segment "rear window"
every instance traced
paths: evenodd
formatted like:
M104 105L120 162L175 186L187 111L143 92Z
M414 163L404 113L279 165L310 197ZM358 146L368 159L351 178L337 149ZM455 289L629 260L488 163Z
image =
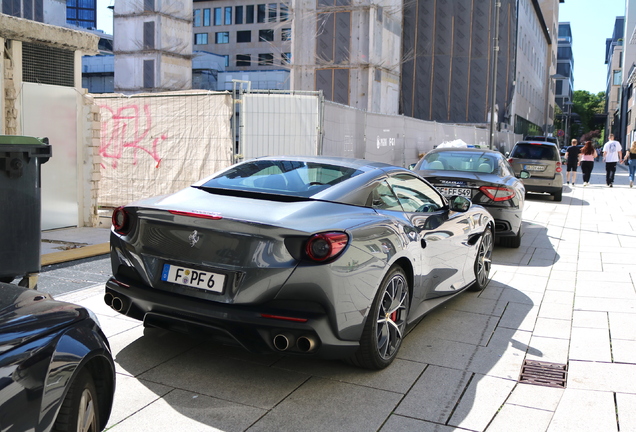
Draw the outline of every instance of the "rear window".
M445 170L486 173L492 173L497 170L498 164L495 156L484 152L450 151L431 153L427 154L418 169L423 170Z
M204 183L201 187L207 189L216 189L233 190L249 192L259 192L302 197L309 197L357 175L362 173L362 171L346 167L322 163L279 160L254 160L236 166L224 172Z
M518 143L514 148L510 157L524 159L547 160L558 160L558 156L556 146L548 145L525 143Z

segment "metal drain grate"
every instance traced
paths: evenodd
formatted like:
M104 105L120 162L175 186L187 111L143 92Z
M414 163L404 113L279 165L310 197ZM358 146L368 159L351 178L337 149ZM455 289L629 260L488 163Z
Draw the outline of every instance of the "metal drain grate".
M567 365L554 363L526 360L523 364L519 381L521 383L561 388L565 388L567 379Z

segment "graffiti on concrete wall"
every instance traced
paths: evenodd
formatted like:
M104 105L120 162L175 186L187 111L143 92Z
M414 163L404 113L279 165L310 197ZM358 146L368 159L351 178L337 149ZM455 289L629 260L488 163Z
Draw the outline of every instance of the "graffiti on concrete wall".
M144 104L143 108L139 105L133 104L114 109L107 105L101 105L100 108L110 113L109 119L101 123L101 131L100 154L103 160L102 167L107 160L113 168L117 168L119 160L123 157L125 149L133 149L133 165L137 164L139 151L145 152L155 160L157 169L162 161L159 152L159 144L169 137L164 133L156 135L151 133L152 127L152 116L149 104Z

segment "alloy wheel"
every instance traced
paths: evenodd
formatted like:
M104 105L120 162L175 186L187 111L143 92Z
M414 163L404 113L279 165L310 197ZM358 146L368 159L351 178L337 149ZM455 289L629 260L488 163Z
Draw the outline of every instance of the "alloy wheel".
M377 347L379 356L383 359L387 360L392 358L398 350L404 335L409 299L408 284L404 276L401 272L396 272L386 284L378 312L377 323Z

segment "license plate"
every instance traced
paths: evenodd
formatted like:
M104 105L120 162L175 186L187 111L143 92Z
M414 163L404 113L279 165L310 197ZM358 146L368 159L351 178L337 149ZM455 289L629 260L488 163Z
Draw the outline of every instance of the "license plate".
M215 292L221 293L223 290L225 275L177 266L174 265L164 264L162 273L161 280L164 281Z
M438 187L438 189L443 195L447 197L456 196L461 196L469 198L471 198L472 192L471 194L471 189L463 188L442 187Z
M524 165L524 169L528 171L545 171L546 167L547 166L539 165Z

